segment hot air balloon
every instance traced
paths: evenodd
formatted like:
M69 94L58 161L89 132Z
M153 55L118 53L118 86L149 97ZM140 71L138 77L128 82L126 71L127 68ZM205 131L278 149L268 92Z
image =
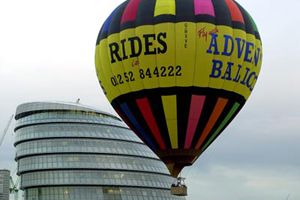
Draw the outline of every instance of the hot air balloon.
M177 177L182 169L186 166L192 165L196 160L221 133L233 119L244 105L256 84L261 67L262 59L262 46L260 36L254 21L247 11L234 0L127 0L115 9L104 23L98 35L95 56L96 71L102 89L116 111L128 125L158 156L165 163L173 177Z

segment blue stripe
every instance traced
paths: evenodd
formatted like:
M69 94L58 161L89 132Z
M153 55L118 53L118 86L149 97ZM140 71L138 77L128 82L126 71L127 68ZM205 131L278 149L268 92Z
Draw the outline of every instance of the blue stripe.
M154 145L150 137L146 134L145 130L141 127L131 111L130 110L127 104L128 103L124 103L120 105L120 106L122 110L135 128L142 136L144 140L146 140L147 145L153 150L157 149L156 146L157 145Z
M118 6L109 16L106 20L103 25L103 30L101 31L105 32L108 32L111 22L116 12L119 8L121 6Z

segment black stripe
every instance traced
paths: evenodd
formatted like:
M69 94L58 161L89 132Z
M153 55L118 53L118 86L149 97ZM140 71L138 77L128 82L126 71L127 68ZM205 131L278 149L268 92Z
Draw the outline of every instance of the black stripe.
M167 149L172 148L171 145L169 134L166 121L163 105L162 100L160 95L155 92L153 92L150 96L149 100L151 105L153 114L157 123L158 129L159 127L160 132L165 144ZM147 96L149 96L148 94Z
M239 29L245 31L245 24L241 23L243 22L232 21L232 28L237 29Z
M195 21L194 8L194 0L176 0L176 22L191 21L191 22Z
M176 18L175 15L167 14L163 14L165 15L161 15L154 17L154 24L166 23L167 22L171 23L175 23Z
M126 30L127 29L136 28L136 22L134 21L127 21L129 22L122 23L120 26L120 31Z
M141 0L140 4L138 9L136 22L136 26L147 25L153 25L154 23L154 12L156 1L157 0Z
M217 96L215 95L208 95L206 97L202 112L196 129L195 134L192 141L191 149L194 149L197 143L200 138L203 131L204 130L214 108L217 101Z
M195 18L196 22L204 22L208 23L215 24L215 17L214 17L210 15L204 14L199 14L201 15L196 15Z
M220 89L207 88L195 87L171 87L169 88L161 88L149 89L145 89L141 91L132 92L127 94L121 95L112 101L112 104L115 105L120 104L126 102L127 104L128 100L130 100L140 98L144 98L146 95L148 98L148 94L155 94L156 96L173 95L179 95L181 91L185 91L187 93L198 95L202 95L218 97L226 98L231 99L241 104L245 103L245 99L243 96L236 93Z
M177 95L177 112L178 136L178 140L179 148L184 148L185 140L186 136L186 132L188 123L190 108L191 98L191 94L190 92L185 90L186 89L181 89L181 91L179 91L179 95Z
M229 8L228 8L226 3L225 0L212 0L212 4L213 2L216 17L215 21L216 25L221 25L232 26L232 22L231 15Z

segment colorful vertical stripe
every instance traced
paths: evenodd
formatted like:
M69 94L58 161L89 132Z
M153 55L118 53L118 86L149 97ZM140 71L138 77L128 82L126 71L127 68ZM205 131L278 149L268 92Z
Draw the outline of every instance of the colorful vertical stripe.
M156 2L154 14L155 17L161 15L175 15L176 13L176 5L175 0L156 0Z
M204 14L209 15L213 17L215 17L215 13L213 3L212 5L212 0L194 0L194 11L195 15L197 15Z
M200 138L197 143L196 145L196 149L199 149L208 135L211 131L215 124L219 118L225 107L228 102L228 99L220 98L219 98L209 119L207 123L205 128L200 136Z
M156 148L154 144L153 144L152 140L148 135L144 129L140 125L132 112L131 112L127 103L124 103L120 105L120 107L123 112L126 116L135 129L139 132L144 139L148 146L149 145L154 151Z
M160 132L156 121L154 116L152 112L150 104L147 98L143 98L141 99L137 99L136 102L140 111L142 114L146 122L154 137L156 141L159 145L161 149L166 149L166 147Z
M177 118L177 108L176 95L172 95L170 96L162 96L162 99L165 116L169 134L170 139L171 143L172 149L178 149L178 137Z
M214 140L219 134L221 130L225 127L236 113L238 110L240 106L240 104L239 103L235 103L223 121L217 129L209 139L206 144L205 144L201 150L202 151L204 151Z
M225 1L230 12L232 21L234 21L244 23L244 20L242 14L239 9L238 7L233 0L225 0Z
M197 126L198 123L202 112L206 97L205 96L193 95L192 95L190 108L189 113L188 126L187 126L185 143L184 147L185 149L189 149L193 140Z
M122 16L121 23L127 23L125 22L135 21L137 16L138 9L140 2L140 0L130 0L125 9Z

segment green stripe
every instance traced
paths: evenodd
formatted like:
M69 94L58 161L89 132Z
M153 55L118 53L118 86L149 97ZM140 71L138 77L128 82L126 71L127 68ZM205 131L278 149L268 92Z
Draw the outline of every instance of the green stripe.
M236 112L240 106L240 104L239 103L235 103L234 105L228 114L218 128L214 133L209 139L208 141L201 150L202 151L204 151L213 141L219 134L222 129L226 126L226 123L227 125L229 121Z
M258 32L258 29L256 24L251 15L245 10L245 12L250 20L253 27L254 31Z

